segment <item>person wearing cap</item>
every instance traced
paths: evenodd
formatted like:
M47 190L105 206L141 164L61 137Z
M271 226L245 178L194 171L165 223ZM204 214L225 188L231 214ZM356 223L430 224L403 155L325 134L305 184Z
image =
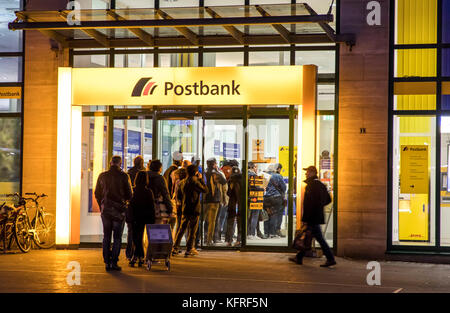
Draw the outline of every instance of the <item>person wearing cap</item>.
M318 179L316 167L310 166L302 169L306 171L306 178L305 183L307 184L305 190L303 204L303 209L302 222L306 224L308 230L310 230L313 238L315 238L320 245L325 256L328 260L323 264L319 266L323 267L327 267L335 265L336 263L334 256L323 236L320 224L325 224L324 211L324 206L331 203L331 198L325 185ZM289 260L301 265L306 251L300 250L295 257L289 259Z
M180 167L182 166L183 159L183 155L182 152L176 151L172 154L173 164L167 168L163 175L167 183L168 188L170 197L172 198L173 194L173 189L172 172L176 170Z

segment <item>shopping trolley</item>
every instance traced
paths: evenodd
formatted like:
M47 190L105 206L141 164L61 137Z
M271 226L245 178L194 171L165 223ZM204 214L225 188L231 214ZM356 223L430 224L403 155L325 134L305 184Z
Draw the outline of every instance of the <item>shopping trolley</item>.
M146 235L144 239L145 259L147 270L151 269L153 263L158 260L164 260L166 266L168 271L170 271L170 260L173 244L172 232L171 228L169 224L146 224Z

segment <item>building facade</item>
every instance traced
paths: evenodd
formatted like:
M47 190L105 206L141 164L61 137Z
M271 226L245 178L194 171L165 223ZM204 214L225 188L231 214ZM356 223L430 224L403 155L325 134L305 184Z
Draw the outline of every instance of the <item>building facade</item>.
M340 257L385 258L387 253L444 253L448 250L450 217L446 213L448 146L445 135L450 122L446 118L450 79L448 0L336 1L226 1L190 0L94 1L79 1L81 9L93 12L127 12L131 17L133 9L164 12L175 19L190 18L194 12L207 12L206 7L225 16L228 9L247 8L248 19L263 11L271 15L299 16L305 2L319 15L333 14L334 20L329 25L332 33L322 24L281 24L287 33L275 25L234 25L234 30L226 29L236 40L235 44L196 45L158 46L135 46L131 39L127 46L99 45L129 38L129 30L93 31L72 30L71 38L87 42L84 47L64 46L59 40L65 31L43 29L6 30L7 23L19 18L14 24L55 21L14 15L21 5L0 8L7 12L7 21L1 23L0 34L14 37L17 46L0 46L0 57L8 66L0 70L7 78L0 80L0 86L10 93L17 86L21 93L18 99L2 95L3 109L0 113L2 132L2 157L9 159L2 168L1 193L20 192L46 192L48 210L57 214L58 138L58 71L60 67L93 69L106 68L158 68L225 67L300 66L312 64L317 66L316 103L311 115L307 114L306 106L285 104L228 106L224 105L133 105L114 104L81 106L81 168L79 210L68 211L70 242L74 247L101 242L101 228L98 206L92 196L95 177L106 168L110 155L119 154L124 158L124 167L130 167L134 156L143 154L145 161L160 158L165 167L170 166L173 151L181 151L187 159L198 158L205 167L207 158L237 159L247 179L249 162L257 163L260 175L274 162L284 164L282 175L287 185L287 203L282 218L281 237L261 240L245 237L238 247L249 250L286 251L300 220L301 170L297 161L297 151L318 167L321 180L327 184L333 196L333 204L326 208L327 223L324 227L326 238ZM65 10L68 1L28 1L25 12ZM239 33L248 37L261 35L283 37L285 42L277 40L261 43L239 42ZM151 32L151 37L180 36L193 39L186 30L161 28L158 32ZM222 24L220 29L196 27L189 28L209 40L225 31ZM305 43L294 41L312 34L328 34L334 41L323 42L305 39ZM249 221L245 217L238 227L246 234ZM311 133L299 132L312 120L313 129ZM139 32L141 40L150 38ZM245 211L252 211L247 203Z

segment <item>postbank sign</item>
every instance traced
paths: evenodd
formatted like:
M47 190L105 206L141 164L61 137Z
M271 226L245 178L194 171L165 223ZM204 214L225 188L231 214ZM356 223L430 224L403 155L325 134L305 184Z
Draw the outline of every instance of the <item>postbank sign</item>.
M302 105L302 91L304 87L304 81L311 81L304 78L303 72L304 66L268 66L266 67L209 67L175 68L110 68L98 69L75 68L71 69L72 93L72 105Z

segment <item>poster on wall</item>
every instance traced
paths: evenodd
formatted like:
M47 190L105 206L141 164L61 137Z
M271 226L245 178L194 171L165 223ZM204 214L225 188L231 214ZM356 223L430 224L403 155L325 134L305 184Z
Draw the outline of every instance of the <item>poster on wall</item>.
M400 185L402 194L428 194L429 187L428 158L429 154L427 145L401 145L401 153L400 157L401 161L400 168Z
M124 134L124 130L120 128L114 128L113 133L113 154L121 156L123 159L123 150Z
M279 156L278 160L282 167L280 174L284 177L288 177L289 173L289 146L279 146L278 156ZM294 150L294 163L297 157L297 148L295 145Z
M399 201L399 241L429 241L429 150L429 146L425 145L401 145L400 162L400 193L405 195Z
M259 210L263 208L263 204L264 190L263 186L264 182L264 176L249 176L249 209L252 210Z
M220 150L220 142L221 144L220 140L214 140L214 155L219 156L221 155Z
M239 159L240 157L240 146L239 144L229 143L225 143L224 141L223 146L223 157L229 159Z

